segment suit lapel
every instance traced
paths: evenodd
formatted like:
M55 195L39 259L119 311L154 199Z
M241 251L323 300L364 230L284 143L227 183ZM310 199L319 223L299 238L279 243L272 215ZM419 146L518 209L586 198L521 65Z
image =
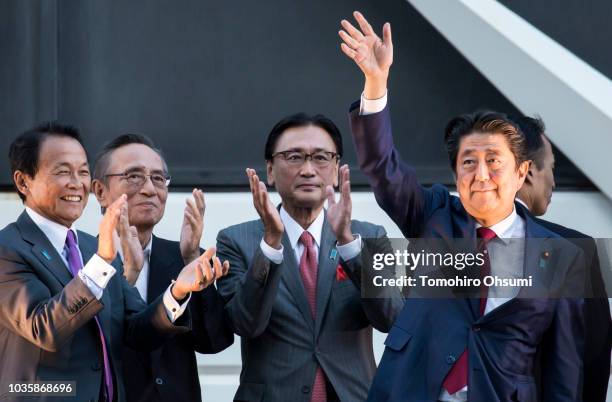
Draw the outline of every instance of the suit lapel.
M325 211L325 217L322 230L321 243L319 248L317 280L315 334L319 333L321 328L330 296L332 286L335 280L336 269L338 262L335 252L333 259L331 251L335 248L336 239L328 223Z
M176 268L182 268L183 263L177 261L177 256L169 252L168 248L164 247L162 242L155 236L152 237L151 252L149 263L149 274L147 288L147 304L149 304L162 294L169 285L174 277ZM174 264L179 264L175 269Z
M24 240L32 245L32 252L46 268L50 271L63 287L72 279L72 275L63 260L44 233L38 227L31 219L28 214L24 211L19 217L16 223Z
M314 330L314 324L310 308L299 271L299 267L296 263L296 257L286 233L283 234L282 242L284 250L282 278L291 293L295 299L297 306L311 330Z

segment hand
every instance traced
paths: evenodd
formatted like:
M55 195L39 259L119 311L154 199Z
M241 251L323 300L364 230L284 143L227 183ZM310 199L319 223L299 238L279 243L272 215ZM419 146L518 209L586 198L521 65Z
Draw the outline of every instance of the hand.
M393 47L391 33L391 28L389 23L385 23L383 27L383 39L381 40L376 34L368 22L360 12L356 11L353 14L362 31L359 30L346 20L342 20L341 24L344 29L338 32L343 42L340 49L350 58L355 62L364 74L366 79L366 83L364 91L364 96L369 99L377 99L384 96L390 67L393 61Z
M180 248L182 257L185 264L188 264L197 258L200 253L200 243L204 225L203 220L205 208L205 202L203 192L198 189L192 189L193 199L189 198L186 200L186 204L184 212L184 217L180 237Z
M100 223L99 228L98 249L97 254L109 264L115 259L117 253L115 239L117 235L116 230L120 216L123 213L127 214L127 196L123 194L108 207Z
M194 260L182 269L177 279L171 289L172 296L178 301L183 300L189 293L201 291L213 283L217 279L226 275L229 270L229 262L225 261L221 264L220 259L214 255L216 251L215 247L211 247L204 252L201 256ZM213 263L212 268L210 263L211 259Z
M340 169L340 199L336 203L333 186L326 186L326 194L328 202L327 219L340 245L344 245L354 240L351 230L351 222L352 204L350 194L350 173L348 165L343 165Z
M121 247L123 254L123 261L124 275L129 284L133 286L136 282L144 264L144 254L143 249L138 237L138 232L135 226L130 226L128 218L128 208L126 202L126 208L122 208L119 217L118 231Z
M265 184L259 180L255 170L247 168L246 172L249 179L250 189L252 193L254 205L264 225L264 241L273 248L280 249L282 238L284 231L284 226L281 220L279 212L270 200Z

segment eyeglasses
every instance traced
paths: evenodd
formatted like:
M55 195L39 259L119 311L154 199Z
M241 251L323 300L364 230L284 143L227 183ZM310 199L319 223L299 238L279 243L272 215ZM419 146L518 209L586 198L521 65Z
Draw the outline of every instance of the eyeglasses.
M140 187L144 185L146 181L147 177L149 177L154 186L161 189L166 189L169 185L171 180L171 176L166 174L158 173L147 174L140 172L123 172L125 173L107 174L106 173L105 177L119 177L123 180L125 180L130 187Z
M305 163L307 159L310 159L315 166L323 168L324 167L328 167L333 160L339 157L338 153L327 151L319 151L311 153L307 153L303 151L280 151L272 154L272 159L280 155L290 166L301 166Z

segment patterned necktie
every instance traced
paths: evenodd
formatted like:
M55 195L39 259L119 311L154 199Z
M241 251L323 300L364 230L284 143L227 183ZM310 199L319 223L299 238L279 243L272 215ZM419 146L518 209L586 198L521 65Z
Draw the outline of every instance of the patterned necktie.
M466 348L450 370L443 382L443 386L451 396L466 386L468 378L468 354ZM495 231L485 227L481 227L477 229L478 245L477 252L484 254L484 263L481 269L480 279L482 280L485 276L490 275L491 267L488 252L486 246L489 241L496 237ZM484 315L487 301L488 292L488 288L481 280L480 293L480 316Z
M104 364L104 384L105 386L104 391L106 401L110 402L113 401L113 395L114 391L112 373L109 358L102 328L97 316L94 317L98 330L102 347L102 351ZM67 258L70 270L75 278L83 266L78 250L76 238L73 231L69 230L66 237Z
M316 256L316 251L314 245L314 240L310 232L304 231L298 240L304 247L300 261L299 268L307 298L309 303L313 319L316 319L316 296L317 276L318 264ZM310 402L326 402L327 398L325 376L319 365L317 365L313 387Z

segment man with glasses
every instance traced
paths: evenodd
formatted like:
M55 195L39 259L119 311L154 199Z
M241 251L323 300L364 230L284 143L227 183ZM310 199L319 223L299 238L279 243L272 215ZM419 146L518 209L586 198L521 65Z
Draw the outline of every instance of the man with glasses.
M193 189L193 199L187 199L179 242L162 239L152 234L154 227L163 217L170 181L167 166L160 151L147 136L135 134L123 134L107 144L97 158L94 171L93 190L103 210L122 194L126 194L129 214L119 225L120 242L119 255L129 268L124 271L127 281L137 288L143 300L148 303L152 302L176 276L184 264L188 264L201 254L199 245L203 229L204 197L201 190ZM233 333L224 318L223 303L214 286L210 286L203 291L193 295L188 306L192 317L193 331L175 338L154 352L139 352L125 347L123 359L124 379L128 401L201 401L201 394L195 353L217 353L233 343Z
M254 205L261 219L233 226L221 231L217 239L218 255L230 262L230 273L218 282L219 291L226 301L226 309L237 334L242 337L242 369L239 387L234 399L240 401L364 401L376 367L372 347L372 327L384 332L388 331L402 305L399 291L375 298L362 298L360 292L362 276L368 274L361 258L376 250L391 250L383 228L366 222L351 221L351 203L348 165L340 167L339 160L342 154L342 139L339 131L332 121L321 115L312 116L300 113L285 118L275 125L268 136L265 151L268 184L275 186L283 202L276 208L270 201L266 187L252 168L247 170ZM340 175L340 199L336 202L333 188L339 185ZM328 210L323 208L327 198Z

